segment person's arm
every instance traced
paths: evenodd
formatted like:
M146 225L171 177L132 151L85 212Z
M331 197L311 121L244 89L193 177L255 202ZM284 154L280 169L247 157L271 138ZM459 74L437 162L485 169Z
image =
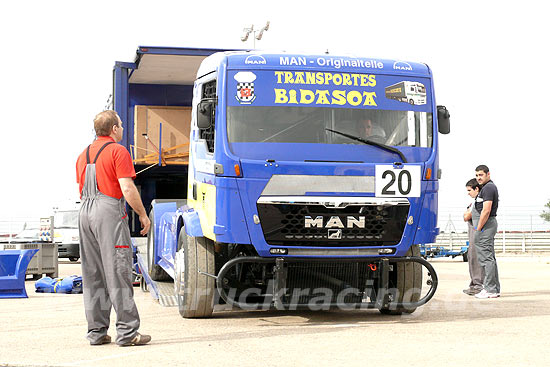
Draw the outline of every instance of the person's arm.
M471 212L473 209L474 204L472 202L467 208L467 209L463 216L464 221L467 222L472 220L472 216Z
M146 235L150 228L151 223L148 217L140 196L138 191L134 183L132 178L119 178L118 180L120 184L121 190L125 199L132 209L138 214L142 229L140 232L142 235Z
M478 222L477 230L480 231L482 230L490 215L492 207L492 201L484 201L483 203L483 207L482 211L480 215L479 224Z

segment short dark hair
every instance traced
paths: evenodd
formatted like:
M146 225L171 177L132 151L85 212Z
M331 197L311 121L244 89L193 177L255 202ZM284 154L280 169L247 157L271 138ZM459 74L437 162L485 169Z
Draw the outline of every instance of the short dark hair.
M470 187L475 190L477 188L479 189L481 187L475 178L468 180L465 186L468 187Z
M487 174L488 172L489 174L489 170L488 166L484 165L481 165L477 166L475 170L476 172L478 171L482 171Z
M110 136L113 126L118 126L118 115L115 111L111 110L105 110L96 115L94 119L94 128L97 136Z

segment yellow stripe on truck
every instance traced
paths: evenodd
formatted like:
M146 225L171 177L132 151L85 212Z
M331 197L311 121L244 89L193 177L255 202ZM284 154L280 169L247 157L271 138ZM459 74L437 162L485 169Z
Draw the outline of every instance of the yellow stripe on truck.
M216 220L216 186L210 184L197 182L197 199L193 201L192 194L192 185L190 185L190 189L188 197L188 205L198 213L200 219L201 227L204 237L208 238L215 241L216 237L213 231Z

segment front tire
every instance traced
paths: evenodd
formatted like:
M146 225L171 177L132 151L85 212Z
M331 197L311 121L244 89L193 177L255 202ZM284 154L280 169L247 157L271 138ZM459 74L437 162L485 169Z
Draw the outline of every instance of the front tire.
M398 269L393 281L395 287L394 302L415 302L420 299L422 284L422 265L414 262L399 262L395 265ZM417 308L382 308L378 310L383 314L392 315L400 315L403 313L413 313ZM405 256L420 257L420 250L418 245L412 245Z
M176 297L180 314L183 318L190 318L211 317L213 310L213 302L215 290L215 279L210 276L199 273L199 271L214 275L215 270L214 251L214 245L212 241L203 237L192 237L187 235L183 226L179 232L178 245L179 250L176 254L175 262L176 266L174 284Z

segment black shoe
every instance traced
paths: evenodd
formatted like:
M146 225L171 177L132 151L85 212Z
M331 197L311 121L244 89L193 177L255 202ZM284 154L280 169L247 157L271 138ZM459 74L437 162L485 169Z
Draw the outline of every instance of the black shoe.
M151 336L149 335L141 335L140 333L136 333L135 337L130 341L126 343L122 344L119 345L122 347L144 345L150 342L151 340Z
M464 289L463 292L464 293L470 296L474 296L475 294L479 292L479 291L476 290L471 288L466 288L468 289Z
M96 346L97 345L102 345L111 343L111 338L109 335L105 335L96 342L90 342L90 345Z

